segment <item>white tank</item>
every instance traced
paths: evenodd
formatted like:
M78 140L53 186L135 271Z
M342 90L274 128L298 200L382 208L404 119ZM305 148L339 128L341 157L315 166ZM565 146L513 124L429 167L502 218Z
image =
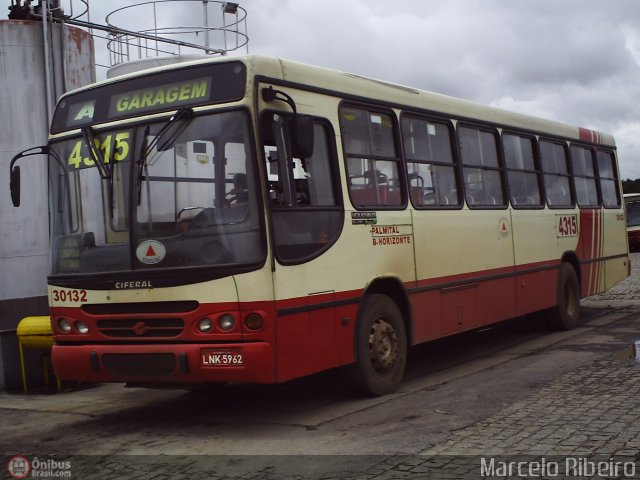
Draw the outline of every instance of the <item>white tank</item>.
M210 56L202 54L200 55L193 54L191 55L179 55L164 57L155 57L129 61L124 63L121 63L111 67L107 71L107 78L111 78L152 68L166 66L186 62L211 58Z
M132 2L107 14L106 21L111 28L107 49L109 53L110 68L107 72L107 79L146 69L207 58L211 55L223 55L245 49L248 54L247 11L236 3L217 0L147 0L137 3Z
M50 114L58 97L64 92L95 81L95 66L93 41L88 33L78 28L48 23L48 65L51 80L47 90L43 26L41 22L22 20L0 20L0 78L2 82L0 95L0 331L14 329L20 318L46 308L46 279L49 267L48 198L47 165L45 156L35 156L19 160L22 180L21 208L13 208L9 192L9 162L15 154L27 148L46 144Z

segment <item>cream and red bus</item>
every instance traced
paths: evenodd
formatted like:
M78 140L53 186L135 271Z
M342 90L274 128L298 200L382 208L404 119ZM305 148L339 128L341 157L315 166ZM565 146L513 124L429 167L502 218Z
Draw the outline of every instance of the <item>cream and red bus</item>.
M18 158L39 153L48 154L51 234L50 311L55 340L52 355L56 375L63 380L194 386L242 382L276 383L343 366L361 391L374 395L389 393L400 385L410 346L541 310L555 328L570 329L578 323L580 298L605 291L628 275L629 263L624 213L614 140L611 136L398 85L279 59L250 56L198 61L136 73L102 82L64 95L57 104L47 145L18 155L10 162L13 203L20 203Z
M624 199L626 214L627 232L629 247L630 251L640 251L640 193L630 193L628 194L624 194Z

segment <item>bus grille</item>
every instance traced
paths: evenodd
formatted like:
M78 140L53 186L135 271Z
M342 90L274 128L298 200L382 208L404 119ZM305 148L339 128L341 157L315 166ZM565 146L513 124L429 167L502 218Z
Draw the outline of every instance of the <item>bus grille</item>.
M98 329L103 335L114 338L167 338L176 337L181 334L184 328L184 321L179 318L139 319L132 318L130 319L116 319L98 320L97 325Z

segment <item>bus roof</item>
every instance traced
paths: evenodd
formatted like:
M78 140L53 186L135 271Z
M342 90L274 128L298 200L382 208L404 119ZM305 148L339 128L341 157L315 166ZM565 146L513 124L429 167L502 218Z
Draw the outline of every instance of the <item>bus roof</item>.
M180 69L190 66L233 61L242 61L247 67L248 79L246 83L247 94L254 88L253 78L257 76L266 79L294 84L297 86L340 96L357 101L363 101L420 112L446 116L458 120L487 123L500 127L517 129L539 134L564 137L584 142L615 147L615 141L612 135L520 113L510 111L440 94L349 73L278 58L253 55L209 58L143 70L102 81L65 94L61 98L78 92L127 79Z

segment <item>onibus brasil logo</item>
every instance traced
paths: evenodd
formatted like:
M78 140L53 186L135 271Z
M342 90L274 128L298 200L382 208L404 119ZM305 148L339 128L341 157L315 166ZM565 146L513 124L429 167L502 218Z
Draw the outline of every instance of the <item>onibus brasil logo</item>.
M14 478L21 479L26 478L30 474L31 470L31 464L27 458L19 455L16 455L10 459L7 465L7 469L9 474Z
M7 466L7 470L11 478L19 479L32 478L71 478L71 461L57 461L53 459L41 460L35 457L31 460L24 456L20 455L15 455L9 459Z

